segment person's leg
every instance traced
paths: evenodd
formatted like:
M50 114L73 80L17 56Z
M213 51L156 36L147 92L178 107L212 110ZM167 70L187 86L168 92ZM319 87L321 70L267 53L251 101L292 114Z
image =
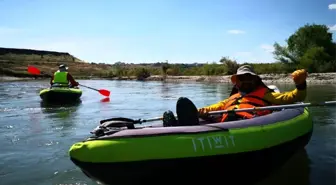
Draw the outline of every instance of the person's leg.
M173 112L169 110L167 111L165 111L163 115L163 126L166 127L173 126L177 126L178 124L178 123Z
M178 123L180 126L184 126L199 125L199 121L198 110L194 104L188 98L184 97L180 97L177 102L176 107L176 111L178 119Z
M199 121L198 110L196 107L188 98L184 97L180 97L177 102L176 107L176 111L178 119L177 121L172 111L169 110L163 113L163 123L164 127L171 126L186 126L199 125Z

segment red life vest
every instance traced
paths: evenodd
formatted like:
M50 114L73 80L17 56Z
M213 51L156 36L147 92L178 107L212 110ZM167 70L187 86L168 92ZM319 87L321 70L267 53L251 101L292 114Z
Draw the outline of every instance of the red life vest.
M223 110L243 109L248 108L260 107L270 105L272 104L262 98L264 97L264 96L268 90L268 88L261 86L262 87L258 87L255 91L250 93L243 96L239 93L233 94L233 95L229 97L229 101L227 102L223 108ZM269 114L272 112L268 110L263 110L265 111L256 111L255 113L251 112L235 112L235 114L243 118L244 119L248 119L252 118L256 116L260 116L264 115ZM222 115L221 122L225 122L228 117L228 113L225 113Z

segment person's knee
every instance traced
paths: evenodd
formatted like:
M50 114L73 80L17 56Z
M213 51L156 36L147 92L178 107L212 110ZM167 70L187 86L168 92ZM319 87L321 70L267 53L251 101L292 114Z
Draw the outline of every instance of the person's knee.
M171 126L175 126L177 125L177 121L175 117L175 116L172 111L168 110L169 111L165 111L163 114L163 126L166 127Z

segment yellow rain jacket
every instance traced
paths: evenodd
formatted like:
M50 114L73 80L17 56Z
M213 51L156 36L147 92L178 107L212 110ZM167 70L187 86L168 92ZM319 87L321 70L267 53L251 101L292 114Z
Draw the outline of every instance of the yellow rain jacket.
M297 102L301 102L305 100L307 92L306 91L306 84L304 84L303 87L297 88L291 91L279 93L280 92L274 92L268 89L264 94L262 98L263 99L273 105L277 105L290 104ZM224 110L228 109L228 107L232 106L227 104L231 104L232 98L233 97L238 95L234 94L229 98L212 105L201 108L199 111L200 114L206 113L211 111L215 111ZM223 121L224 117L224 114L223 117L219 120L217 121Z

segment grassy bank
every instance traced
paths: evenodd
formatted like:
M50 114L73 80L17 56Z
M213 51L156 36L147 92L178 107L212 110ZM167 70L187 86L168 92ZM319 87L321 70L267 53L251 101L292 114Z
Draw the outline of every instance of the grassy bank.
M4 76L21 77L31 77L33 76L27 73L27 66L32 65L40 69L43 73L45 74L39 77L47 77L55 71L57 70L60 64L67 64L69 67L69 71L76 77L87 77L91 75L94 76L101 76L102 73L106 72L106 69L109 69L111 66L107 64L93 64L85 62L75 57L68 53L35 50L25 49L0 48L0 61L1 65L0 70L0 75Z
M243 64L239 64L235 61L225 57L221 58L220 63L188 64L170 64L166 61L161 63L143 64L130 64L119 62L114 64L94 63L88 63L77 58L68 53L22 49L0 48L0 60L1 64L0 71L0 81L27 80L39 78L50 78L50 74L57 70L59 65L63 63L69 65L69 71L77 79L94 79L125 80L167 81L172 82L186 81L207 82L226 82L230 83L230 76L235 73L236 69ZM298 66L288 65L279 62L277 63L266 63L252 64L258 74L260 74L265 82L276 83L292 83L289 74L295 70ZM308 83L336 83L336 73L315 73L308 76ZM33 76L27 72L27 65L32 65L40 69L44 74L40 76Z
M306 24L295 31L286 41L286 45L282 46L276 42L273 45L274 49L273 53L274 57L278 62L270 63L240 63L227 57L223 57L217 62L209 62L189 64L172 64L167 61L163 62L138 64L118 62L114 64L96 63L91 63L83 61L70 54L65 52L45 51L25 49L5 48L0 48L0 76L8 76L21 78L26 77L33 77L25 71L27 71L27 66L32 65L40 69L44 73L37 78L49 77L53 72L57 70L60 64L67 64L69 67L69 71L76 79L83 78L91 79L93 78L116 79L156 80L167 80L178 77L174 79L196 79L200 81L203 79L217 79L234 74L241 65L248 64L252 65L257 73L263 75L273 74L268 77L273 79L280 78L289 79L287 75L295 70L304 68L310 73L314 73L319 74L316 76L324 76L323 73L336 72L336 44L332 39L332 34L326 25ZM332 80L335 76L326 76ZM316 80L322 79L319 77L313 79Z
M88 63L77 58L68 53L22 49L0 48L0 61L1 65L0 70L0 76L23 77L32 77L32 75L27 73L27 66L32 65L40 69L44 73L39 77L49 77L53 72L57 70L59 65L63 63L69 65L69 71L74 77L84 79L95 78L118 79L145 79L154 76L154 78L159 75L163 77L168 76L220 76L233 74L239 66L244 64L239 64L235 61L225 57L220 59L219 63L185 64L170 64L168 61L155 63L133 64L118 62L114 64L96 63ZM276 63L266 63L252 64L258 74L267 74L274 73L276 74L289 73L296 69L296 66L291 66L278 62Z
M197 82L218 83L231 83L231 75L224 75L222 76L167 76L165 80L165 81L170 82ZM307 78L307 83L310 84L336 84L336 73L311 73ZM290 73L287 74L285 73L283 74L261 74L260 76L262 79L264 83L269 84L286 83L290 84L294 84L292 78L291 80ZM146 79L148 81L161 81L163 80L162 76L152 76ZM135 79L133 76L133 80Z

